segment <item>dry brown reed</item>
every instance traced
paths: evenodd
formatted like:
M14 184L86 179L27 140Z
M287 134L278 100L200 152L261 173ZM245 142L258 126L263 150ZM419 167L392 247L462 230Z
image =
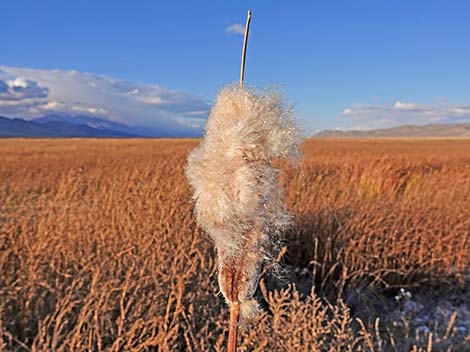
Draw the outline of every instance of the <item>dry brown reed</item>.
M184 166L187 155L198 143L193 140L18 140L0 140L0 333L0 351L223 351L228 313L216 283L217 265L210 243L195 225L189 189L184 178ZM394 294L399 287L406 287L416 293L432 290L433 294L468 292L470 257L470 221L468 201L470 197L470 141L461 140L421 141L416 140L388 141L308 140L303 146L304 157L300 169L280 164L284 171L281 181L286 191L285 201L295 216L296 228L289 233L283 263L286 268L307 270L315 287L309 295L301 286L307 282L286 274L286 285L275 290L267 277L261 280L262 313L251 328L241 332L240 347L241 351L428 351L469 351L470 338L457 340L451 323L432 328L432 333L420 340L411 329L376 320L379 312L371 304L378 297ZM347 296L356 288L369 292L365 311L351 305Z

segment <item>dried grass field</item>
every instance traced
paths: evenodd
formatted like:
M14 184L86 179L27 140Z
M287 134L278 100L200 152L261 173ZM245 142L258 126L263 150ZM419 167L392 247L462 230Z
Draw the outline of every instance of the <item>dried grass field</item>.
M190 191L183 174L187 153L198 144L195 140L38 140L0 139L0 351L224 351L227 331L228 310L217 288L216 255L208 238L195 226ZM285 199L297 225L288 232L279 258L283 271L276 273L266 270L257 295L264 311L256 321L246 324L241 335L240 351L470 351L470 140L316 140L306 140L303 146L304 156L299 165L282 165L281 182L285 188Z

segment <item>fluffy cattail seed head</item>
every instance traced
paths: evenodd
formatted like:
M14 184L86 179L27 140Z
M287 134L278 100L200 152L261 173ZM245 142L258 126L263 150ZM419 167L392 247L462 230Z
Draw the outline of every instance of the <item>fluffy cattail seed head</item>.
M258 94L249 89L233 85L223 88L218 95L206 125L205 135L199 146L189 154L186 175L194 191L195 211L198 224L207 232L214 241L218 252L219 262L219 283L221 290L229 304L240 303L241 315L248 319L257 313L257 304L253 298L258 282L263 262L270 254L272 246L272 238L285 230L290 224L291 218L286 210L278 184L278 171L272 166L271 161L276 158L296 158L300 155L299 147L302 137L297 127L290 109L284 105L280 94L273 92Z

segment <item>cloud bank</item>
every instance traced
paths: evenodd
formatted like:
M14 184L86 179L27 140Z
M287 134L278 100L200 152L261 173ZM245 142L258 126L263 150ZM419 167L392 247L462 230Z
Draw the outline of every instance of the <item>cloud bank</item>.
M97 116L132 125L170 128L174 130L180 129L202 129L210 109L210 104L203 99L182 91L167 89L154 84L144 84L75 71L49 70L43 70L0 66L0 116L19 117L28 119L52 113L76 115L83 114Z
M470 122L470 105L460 104L453 104L446 101L433 104L423 104L411 102L397 101L392 105L354 105L343 110L342 116L346 118L354 125L353 129L367 129L384 128L407 124L413 124L420 125L438 123L449 123Z

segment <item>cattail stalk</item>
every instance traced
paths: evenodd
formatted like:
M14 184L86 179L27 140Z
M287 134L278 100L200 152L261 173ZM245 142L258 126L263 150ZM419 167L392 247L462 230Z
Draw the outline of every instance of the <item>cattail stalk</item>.
M227 347L227 351L230 352L236 352L237 346L239 321L240 307L239 303L238 302L236 303L231 305L230 310L230 319L229 334Z
M297 157L300 153L299 148L301 137L291 111L283 102L281 95L274 92L257 93L243 86L244 63L251 13L248 11L239 85L232 85L221 89L216 99L205 127L205 134L199 146L189 154L186 175L194 191L196 221L214 241L218 255L218 280L220 289L230 307L230 321L228 347L229 352L236 352L239 323L239 319L252 319L258 312L258 305L254 297L265 261L271 259L275 240L291 223L291 219L282 200L282 194L278 184L278 172L271 163L272 159L281 158L287 159Z
M249 29L251 20L251 11L248 11L245 29L243 46L242 51L241 65L240 74L240 87L243 87L244 78L245 64L246 55L246 51L248 40Z
M237 301L236 303L231 305L230 310L230 318L229 333L227 349L228 352L236 352L237 348L238 332L239 325L240 305ZM251 19L251 12L249 9L248 11L245 28L244 39L243 43L242 52L240 74L240 88L243 88L245 67L246 51L248 42L248 38L249 30ZM233 281L232 284L233 287Z

